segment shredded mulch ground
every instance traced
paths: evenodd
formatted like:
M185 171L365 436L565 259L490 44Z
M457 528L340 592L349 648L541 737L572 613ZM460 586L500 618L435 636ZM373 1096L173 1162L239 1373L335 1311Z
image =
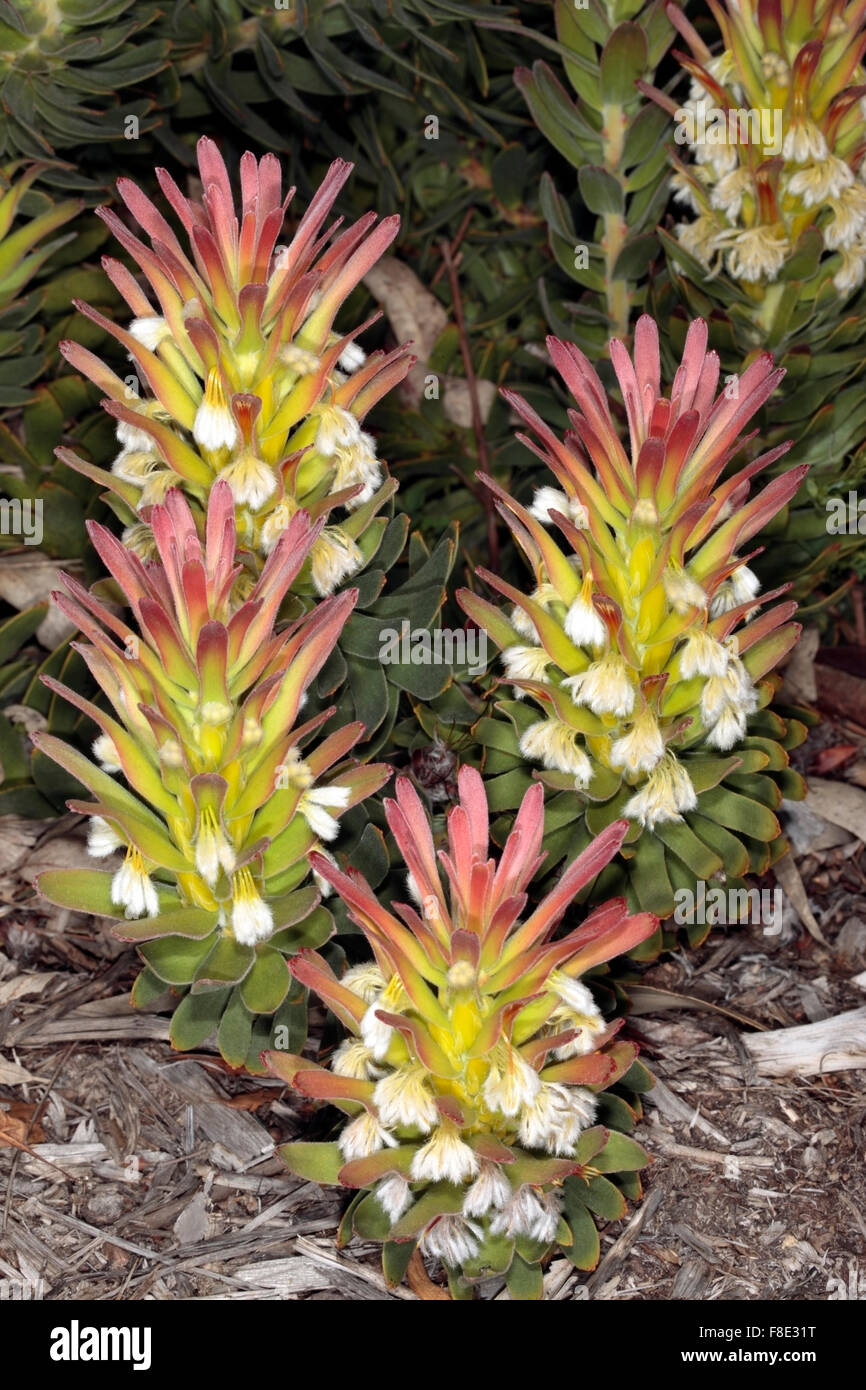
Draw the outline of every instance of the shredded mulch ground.
M277 1144L320 1130L322 1122L275 1081L232 1075L214 1054L180 1058L168 1046L166 1018L132 1012L127 1002L136 959L96 920L51 908L35 899L29 884L38 870L80 860L81 842L66 820L48 826L9 822L3 837L0 885L0 1278L52 1300L223 1299L411 1299L438 1295L418 1270L412 1288L386 1289L376 1247L355 1241L338 1253L334 1239L345 1198L288 1176L275 1151ZM553 1259L544 1277L548 1299L765 1299L789 1301L866 1298L866 1172L863 1167L866 1070L857 1067L800 1077L761 1076L743 1039L758 1032L828 1019L866 1005L866 849L862 840L807 813L798 815L795 860L816 931L806 929L788 893L783 931L769 938L759 926L715 929L701 949L664 959L646 971L627 1030L659 1081L636 1135L656 1157L646 1176L646 1196L623 1221L602 1228L602 1261L592 1275L579 1274L562 1258ZM805 756L814 758L833 743L825 728ZM482 1298L508 1297L495 1280L481 1290Z

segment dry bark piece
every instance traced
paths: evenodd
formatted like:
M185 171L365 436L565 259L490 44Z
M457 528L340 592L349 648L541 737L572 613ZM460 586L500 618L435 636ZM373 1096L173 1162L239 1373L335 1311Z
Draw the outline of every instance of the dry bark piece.
M753 1035L744 1035L743 1040L761 1075L769 1077L818 1075L866 1066L866 1006L819 1022Z

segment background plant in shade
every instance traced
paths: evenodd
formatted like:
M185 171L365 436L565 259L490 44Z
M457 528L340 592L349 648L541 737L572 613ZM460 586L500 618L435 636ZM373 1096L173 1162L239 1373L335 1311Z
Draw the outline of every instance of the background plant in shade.
M540 186L541 205L548 224L551 248L560 268L584 289L577 303L564 302L547 290L552 325L591 355L601 354L610 335L628 335L634 312L644 301L647 269L659 254L655 228L667 205L667 139L671 128L665 112L642 97L636 82L653 78L675 32L660 0L622 4L597 3L578 8L569 0L555 0L556 31L564 50L562 70L576 96L571 97L549 62L539 59L531 69L519 68L514 77L541 131L576 172L575 196L545 173Z
M479 739L490 744L491 794L498 810L516 806L529 772L513 769L514 753L544 769L538 774L556 795L550 809L557 860L620 816L631 819L622 856L592 889L595 902L613 892L664 917L673 913L675 889L723 871L735 883L749 869L760 872L786 849L775 813L784 795L801 797L806 789L773 736L781 721L767 709L775 691L769 676L797 639L796 603L788 600L760 613L761 605L787 592L785 588L764 595L750 566L752 538L799 487L806 468L789 469L750 498L751 481L783 452L771 449L723 481L726 463L741 450L743 430L777 385L780 373L765 354L717 396L720 361L707 347L707 325L694 320L670 393L662 395L658 329L646 314L637 321L633 360L620 340L611 340L610 355L627 409L629 445L623 446L597 373L578 348L551 338L549 352L577 404L564 445L519 395L508 397L533 434L523 441L546 461L558 485L539 488L530 511L487 480L531 568L535 587L528 593L481 568L477 574L511 603L507 613L465 589L460 604L494 638L513 697L499 708L514 730L508 738L495 722L478 726ZM564 552L549 533L554 527L568 543Z
M113 712L105 713L77 692L47 677L51 689L92 719L99 730L91 760L51 735L36 735L41 751L90 791L94 801L71 800L70 808L90 817L88 851L96 860L125 855L111 870L62 869L40 876L39 891L52 902L119 919L117 935L138 945L146 966L133 991L133 1002L145 1004L171 991L184 993L172 1020L172 1042L179 1048L194 1048L216 1030L221 1053L232 1065L254 1068L275 1027L286 1027L301 1046L306 1035L306 1010L291 986L285 957L299 947L324 944L334 926L309 878L308 850L338 837L338 815L382 785L390 773L384 765L354 766L345 760L364 730L353 723L324 738L321 732L330 710L296 723L306 690L331 651L358 595L351 590L324 600L278 633L273 626L283 597L314 546L322 526L301 510L286 528L252 589L239 576L233 499L228 484L220 481L210 493L203 544L186 500L173 488L151 514L157 561L146 567L102 526L90 527L91 541L131 607L135 629L68 575L56 602L90 640L81 655Z
M95 118L92 141L51 129L51 140L70 162L43 175L97 199L111 193L119 171L156 193L153 166L163 161L185 191L201 125L217 135L234 177L239 139L258 141L262 125L237 119L237 101L271 116L264 147L280 151L282 166L307 202L335 156L353 156L357 171L339 192L335 211L351 216L400 211L403 225L395 252L420 283L432 286L445 322L452 314L451 284L442 273L441 243L454 247L469 347L478 376L499 380L543 376L543 364L527 349L543 332L533 286L544 261L539 217L528 210L540 170L533 153L540 145L511 79L515 62L553 38L527 30L526 20L546 18L546 6L450 6L396 7L319 5L305 29L294 12L275 12L271 6L177 4L161 7L153 25L148 12L125 13L127 54L159 37L170 44L156 74L108 84L86 98L90 107L138 116L138 137L118 140L114 119ZM374 409L368 426L404 487L374 561L362 575L358 619L376 600L390 569L381 622L410 618L414 626L429 624L442 604L444 581L456 553L447 526L462 520L468 547L486 533L486 517L471 484L480 446L466 413L456 422L437 399ZM69 337L104 356L116 351L100 326L69 311L70 286L58 277L47 285L64 302L67 332L50 332L50 360L32 409L10 418L0 448L23 474L18 489L31 498L38 489L63 487L74 504L45 508L45 522L58 533L49 551L77 569L92 563L83 528L84 516L105 513L97 488L54 462L53 449L63 443L94 467L108 469L115 456L109 423L92 409L98 396L55 352L59 337ZM453 680L446 667L381 668L377 645L356 619L344 655L336 655L316 682L324 701L342 691L371 735L383 743L399 712L401 748L430 741L416 718ZM0 723L8 753L0 796L9 811L48 814L62 794L48 760L31 751L16 729ZM16 651L14 631L9 634L17 687L10 698L67 733L69 715L32 677L42 661L55 671L66 655L32 646ZM82 243L76 292L112 322L128 322L115 289L88 261L106 229L84 215L76 223ZM430 368L463 376L464 359L449 323ZM485 429L493 452L513 448L505 410L497 405ZM345 308L346 322L363 323L379 306L360 285ZM385 321L364 333L367 350L393 349L395 339ZM72 54L73 7L62 7L66 45ZM53 82L74 82L74 68L52 63ZM8 566L9 591L19 589L20 555ZM445 729L453 716L448 712L424 718L430 728ZM93 37L87 14L80 18L81 53ZM74 106L63 87L51 100L56 111ZM118 262L135 274L136 264L121 247ZM274 77L272 40L285 71ZM43 602L30 565L31 597ZM113 362L122 378L130 369L119 355ZM55 642L40 624L40 641ZM136 102L145 93L149 114Z
M296 978L319 994L350 1032L325 1069L296 1054L268 1053L268 1066L303 1095L332 1102L351 1117L334 1142L287 1144L280 1155L295 1174L357 1190L342 1222L341 1240L354 1233L383 1242L383 1267L389 1283L398 1284L416 1247L443 1262L454 1298L471 1298L475 1282L503 1274L510 1294L519 1300L542 1297L542 1263L557 1246L580 1270L595 1267L600 1249L592 1211L607 1217L625 1212L624 1196L640 1194L636 1173L649 1160L641 1147L616 1128L624 1101L613 1095L606 1111L604 1091L622 1081L640 1091L651 1083L632 1044L613 1040L617 1029L605 1024L581 974L653 933L656 920L647 912L630 917L622 900L608 903L555 942L551 939L576 893L614 854L628 828L625 822L613 823L568 867L551 893L525 917L528 883L541 860L543 789L528 789L498 862L488 857L488 807L482 778L468 766L459 773L459 803L448 812L447 847L437 854L421 800L407 779L397 779L396 800L386 800L387 820L408 872L407 885L418 909L402 903L387 911L360 874L345 875L319 855L312 862L345 902L375 955L338 979L315 952L301 952L291 967Z
M681 349L683 314L706 316L725 371L736 370L757 348L769 349L787 372L778 396L762 415L762 431L767 444L794 439L786 465L808 461L811 470L798 508L775 524L763 569L770 583L781 574L799 572L798 591L805 597L836 565L836 575L850 569L855 541L827 543L826 497L858 485L863 476L866 411L863 388L864 259L866 255L866 192L860 168L864 145L863 87L866 22L862 5L819 0L768 6L722 4L713 12L719 29L700 34L674 3L665 7L685 46L676 53L690 81L684 113L766 111L769 143L679 144L671 157L672 228L660 232L670 276L658 284L654 312L668 321L672 351ZM677 102L651 91L669 112Z

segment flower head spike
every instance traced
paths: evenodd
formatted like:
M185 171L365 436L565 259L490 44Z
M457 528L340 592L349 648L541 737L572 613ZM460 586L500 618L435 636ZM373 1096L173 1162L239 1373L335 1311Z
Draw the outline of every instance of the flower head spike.
M655 322L645 314L636 325L633 355L616 339L609 348L624 407L625 428L621 429L595 369L576 346L550 338L549 354L577 403L564 444L522 398L506 391L506 398L536 437L535 451L548 463L568 504L550 505L545 525L490 478L485 480L533 569L535 595L526 595L487 570L477 573L508 602L508 615L468 590L458 595L465 612L501 646L506 680L537 709L505 701L516 754L541 767L537 775L550 789L575 795L574 819L590 829L616 814L634 821L626 848L629 870L606 875L604 887L667 916L674 910L673 883L686 866L697 878L769 864L770 847L782 843L774 810L782 798L771 773L778 772L789 797L801 789L781 747L771 754L766 742L782 731L775 715L765 711L774 690L767 677L792 646L799 632L791 600L761 609L786 589L763 594L748 564L750 541L795 495L807 469L795 466L752 493L753 479L786 453L784 444L732 470L745 428L785 375L764 354L718 393L719 357L707 349L707 324L693 320L670 391L662 388L660 343ZM537 645L523 646L516 614L532 623ZM579 529L571 520L572 501L588 509L589 524ZM734 838L737 829L768 848L759 853Z
M316 734L331 710L297 726L305 691L329 657L356 598L352 592L333 597L278 631L274 624L283 599L314 545L322 525L298 510L243 600L237 598L235 508L229 483L219 480L212 488L202 535L185 498L175 489L150 514L156 559L145 564L108 531L93 524L91 542L130 606L127 622L69 575L54 602L90 642L80 651L107 700L103 709L48 676L45 682L102 730L92 746L101 767L51 735L37 736L40 749L88 788L93 800L70 802L71 808L91 817L87 851L99 860L125 850L123 862L113 869L47 872L39 889L55 902L122 919L116 934L139 945L146 965L133 996L143 1002L171 988L184 992L171 1026L175 1047L195 1047L216 1029L221 1052L232 1064L256 1067L261 1043L298 1004L287 1005L291 982L286 959L298 946L321 944L333 928L310 879L307 851L339 834L338 815L380 786L389 774L383 766L356 767L346 759L363 729L349 723L323 739Z
M333 885L372 949L376 964L354 967L339 981L315 952L303 952L291 965L297 981L314 989L351 1031L354 1040L338 1048L329 1071L298 1056L269 1053L269 1068L306 1096L332 1100L352 1117L335 1144L286 1146L281 1153L293 1171L369 1191L358 1199L356 1229L388 1219L387 1245L419 1241L423 1251L442 1259L452 1279L473 1279L540 1261L570 1222L586 1222L581 1196L603 1165L596 1157L608 1146L637 1167L645 1160L636 1146L596 1125L597 1095L634 1065L635 1047L612 1039L580 974L650 936L658 924L650 913L629 916L623 902L614 902L560 936L556 931L577 893L611 859L629 827L622 820L608 827L563 873L555 887L534 910L527 910L527 886L539 867L544 795L538 785L527 792L498 862L489 855L487 795L479 772L464 766L458 775L459 802L447 816L447 847L437 851L420 798L407 778L398 778L395 800L385 800L387 821L417 891L421 912L407 905L384 908L359 873L345 873L319 853L310 856L318 872ZM372 1014L383 1031L373 1054L369 1021Z
M102 208L100 215L139 270L145 288L118 260L106 259L106 272L131 312L127 328L111 322L84 303L78 306L130 355L142 388L131 398L127 384L89 351L74 343L62 344L67 360L102 389L123 449L145 451L151 462L147 471L119 467L101 478L144 523L155 497L154 470L163 491L174 482L198 509L219 477L231 485L247 563L257 567L300 505L317 518L332 515L333 532L358 554L321 592L329 593L362 563L357 542L391 492L373 440L359 425L369 408L404 376L412 362L404 348L365 355L352 339L334 328L342 304L396 236L398 219L367 216L346 229L328 219L352 165L335 160L287 244L277 246L294 190L283 196L279 161L272 153L259 160L249 151L240 160L240 204L235 204L230 177L215 142L204 136L197 145L202 202L189 200L165 170L156 171L169 218L128 178L119 179L118 191L139 230L134 233L114 211ZM93 468L64 449L60 457L93 476Z
M673 180L680 195L687 192L698 223L708 227L698 239L692 221L681 222L676 230L682 246L709 271L724 266L765 323L779 298L769 288L779 283L781 271L808 244L816 257L826 252L845 250L862 268L859 277L852 276L839 256L828 256L821 277L830 280L841 297L861 279L866 250L866 184L862 183L865 16L860 3L846 6L840 0L726 0L714 9L725 50L713 57L678 5L669 0L666 13L690 49L677 55L691 78L691 96L675 111L679 149L691 152L691 163L680 164ZM668 108L670 99L648 88Z

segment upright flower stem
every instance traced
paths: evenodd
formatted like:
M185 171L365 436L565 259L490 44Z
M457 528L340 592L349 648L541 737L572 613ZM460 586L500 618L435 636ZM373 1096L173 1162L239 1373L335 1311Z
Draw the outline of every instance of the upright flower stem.
M461 352L469 393L478 460L482 471L488 472L488 453L478 395L477 384L466 327L458 276L452 247L444 240L441 244L441 252L448 277L455 318L458 330ZM498 571L500 552L494 498L482 494L485 512L490 567L494 572Z

